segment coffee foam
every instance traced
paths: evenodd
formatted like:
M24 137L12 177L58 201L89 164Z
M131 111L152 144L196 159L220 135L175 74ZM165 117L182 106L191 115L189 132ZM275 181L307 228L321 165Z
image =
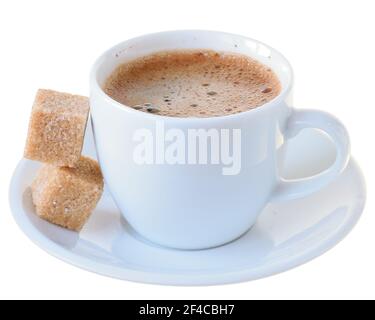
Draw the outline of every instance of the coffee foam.
M268 67L255 60L243 55L228 53L222 53L206 50L177 50L152 54L126 63L117 68L107 80L104 86L104 91L116 101L139 110L166 116L183 117L209 117L227 115L241 112L261 106L274 98L280 93L281 85L275 73Z

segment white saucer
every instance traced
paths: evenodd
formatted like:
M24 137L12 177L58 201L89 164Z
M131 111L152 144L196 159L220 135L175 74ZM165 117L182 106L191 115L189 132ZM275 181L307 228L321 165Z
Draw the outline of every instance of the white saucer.
M14 217L20 227L32 241L49 253L60 259L84 269L104 275L121 279L141 282L174 285L212 285L252 280L278 273L300 265L322 254L335 245L348 234L360 217L365 203L365 184L359 168L352 159L346 170L337 180L321 191L308 197L282 204L270 205L264 210L255 226L246 234L239 239L227 245L213 249L197 251L182 251L163 248L145 241L135 234L122 218L109 194L106 191L92 216L80 234L63 229L41 220L33 213L34 209L31 200L29 186L40 164L23 159L16 168L10 187L10 202ZM293 178L314 174L327 167L335 157L331 144L326 138L311 131L307 131L290 143L284 171L286 177ZM94 149L89 127L83 153L94 156Z

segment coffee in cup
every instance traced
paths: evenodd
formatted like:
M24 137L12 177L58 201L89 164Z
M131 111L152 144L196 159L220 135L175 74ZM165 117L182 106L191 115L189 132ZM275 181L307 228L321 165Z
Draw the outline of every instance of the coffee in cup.
M178 117L205 117L222 116L241 112L256 108L268 102L277 96L281 90L281 84L275 73L268 67L247 55L212 51L214 50L173 50L150 54L130 61L120 65L110 76L105 83L104 89L107 94L120 103L141 111L167 116Z

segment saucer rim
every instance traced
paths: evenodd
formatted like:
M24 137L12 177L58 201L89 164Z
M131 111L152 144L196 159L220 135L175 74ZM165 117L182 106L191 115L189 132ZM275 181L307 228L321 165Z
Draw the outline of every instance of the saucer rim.
M318 243L316 246L293 257L266 267L260 266L249 270L244 267L238 270L232 270L227 272L223 271L212 273L205 271L198 273L191 273L184 271L177 273L157 272L153 272L149 270L142 270L141 267L137 270L109 265L105 263L95 261L89 258L84 257L61 246L51 240L33 226L29 219L25 218L24 212L18 191L22 182L22 173L27 167L31 161L23 158L17 165L13 173L9 189L9 202L11 211L14 219L19 227L32 242L52 256L77 267L90 272L117 279L148 284L178 286L205 286L229 284L255 280L284 272L304 264L314 259L330 250L344 239L356 225L362 215L366 201L366 185L364 176L357 162L351 157L347 169L355 172L358 177L359 183L362 189L361 194L363 197L350 210L350 214L336 231L327 238Z

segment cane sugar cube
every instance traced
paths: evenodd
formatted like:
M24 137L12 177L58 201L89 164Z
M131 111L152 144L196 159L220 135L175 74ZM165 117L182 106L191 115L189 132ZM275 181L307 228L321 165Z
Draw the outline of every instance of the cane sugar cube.
M86 125L89 112L89 105L88 98L81 96L58 92L50 90L40 89L37 93L32 110L24 155L26 158L60 166L74 167L76 163L80 158Z
M60 226L76 231L80 231L98 202L103 192L103 178L98 164L95 160L82 156L76 164L76 168L62 167L56 167L52 165L46 164L39 171L31 186L32 196L37 215L43 219Z

